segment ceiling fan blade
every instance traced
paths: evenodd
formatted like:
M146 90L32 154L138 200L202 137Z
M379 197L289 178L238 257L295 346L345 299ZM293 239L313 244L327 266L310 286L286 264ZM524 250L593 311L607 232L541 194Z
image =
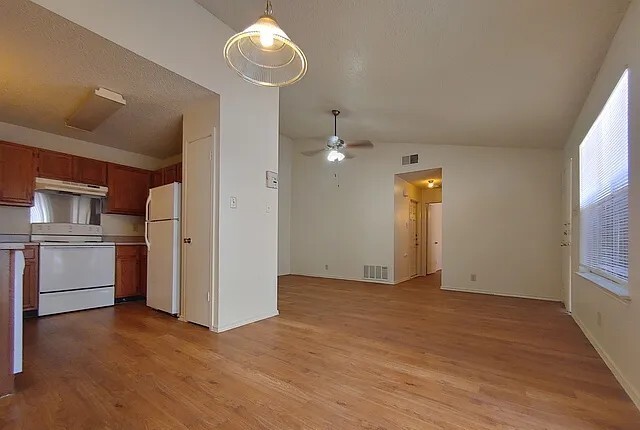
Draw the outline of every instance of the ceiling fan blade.
M372 142L368 140L361 140L359 141L355 141L347 142L345 146L348 148L373 148L374 146Z
M327 150L324 148L321 149L305 151L301 152L302 155L309 156L309 157L314 156L323 152Z

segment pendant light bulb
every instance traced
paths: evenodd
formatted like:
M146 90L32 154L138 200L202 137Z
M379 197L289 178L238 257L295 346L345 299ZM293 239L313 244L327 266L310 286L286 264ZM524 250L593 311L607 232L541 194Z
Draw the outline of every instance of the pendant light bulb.
M344 154L336 150L331 150L327 156L327 160L331 162L340 162L345 159L345 155Z
M224 48L224 56L228 65L240 76L247 81L259 86L280 87L292 84L302 79L307 70L307 61L303 52L287 35L279 26L273 14L271 2L267 1L266 8L263 15L252 25L229 39Z

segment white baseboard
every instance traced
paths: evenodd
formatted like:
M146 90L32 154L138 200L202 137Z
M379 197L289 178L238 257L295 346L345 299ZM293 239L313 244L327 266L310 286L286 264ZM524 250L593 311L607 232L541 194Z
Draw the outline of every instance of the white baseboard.
M457 287L442 286L441 289L447 291L464 292L478 294L492 295L496 296L518 298L540 300L545 301L560 302L563 300L559 298L543 297L541 296L523 295L508 293L495 292L491 291L459 288Z
M394 282L393 284L396 285L406 282L414 278L412 277L406 277Z
M271 312L263 314L249 318L237 321L232 323L217 327L216 326L212 327L212 331L217 332L215 333L220 333L243 326L249 324L277 316L279 315L279 311L277 309L275 312Z
M640 411L640 394L624 376L613 360L611 358L604 350L591 333L577 316L573 312L572 317L597 352L631 399L635 405Z

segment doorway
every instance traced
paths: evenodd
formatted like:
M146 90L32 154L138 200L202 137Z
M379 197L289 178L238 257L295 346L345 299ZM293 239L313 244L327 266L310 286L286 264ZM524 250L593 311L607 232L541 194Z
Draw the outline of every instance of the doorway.
M427 170L396 174L394 186L395 224L394 275L394 283L400 283L411 279L429 276L425 281L425 285L441 285L440 277L443 264L442 250L443 240L442 220L443 216L442 195L442 168L436 168Z
M426 273L430 275L442 270L442 203L426 203L427 221L427 242L426 265Z

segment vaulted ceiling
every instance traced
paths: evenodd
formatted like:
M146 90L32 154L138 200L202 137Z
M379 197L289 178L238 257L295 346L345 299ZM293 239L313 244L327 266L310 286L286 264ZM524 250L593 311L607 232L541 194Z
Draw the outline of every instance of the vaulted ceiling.
M339 132L344 139L368 139L387 142L559 148L563 146L601 65L610 43L629 4L627 0L273 0L274 14L287 34L304 49L309 61L309 72L301 83L281 89L281 132L295 139L314 138L331 134L331 108L343 110ZM206 9L236 30L243 29L255 21L265 8L263 0L196 0Z

